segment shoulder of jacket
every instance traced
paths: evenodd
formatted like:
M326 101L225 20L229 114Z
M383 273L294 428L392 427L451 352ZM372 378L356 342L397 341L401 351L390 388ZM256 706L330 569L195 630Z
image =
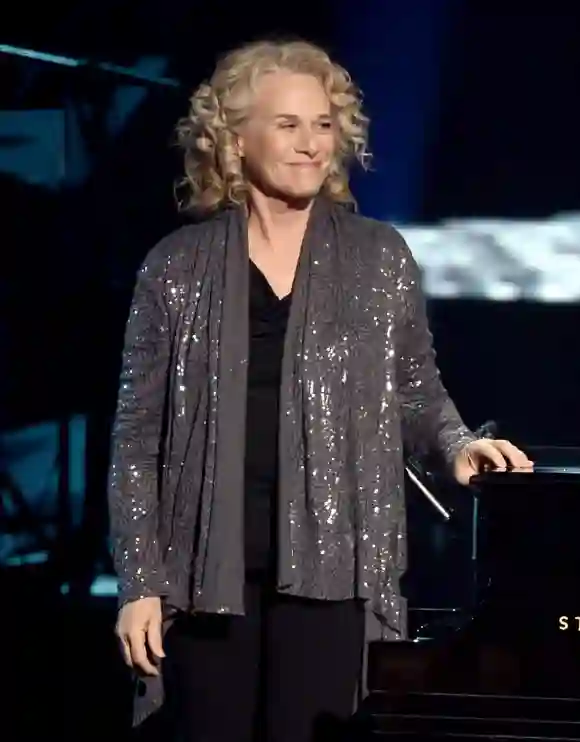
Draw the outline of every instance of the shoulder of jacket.
M342 216L352 236L358 244L363 246L369 255L374 255L377 261L391 263L410 257L410 251L402 234L390 223L345 210Z
M355 212L347 212L347 219L351 222L352 228L356 229L367 236L372 239L390 242L394 245L398 245L404 241L402 235L391 223L362 215Z
M147 254L141 266L141 273L146 272L159 278L171 271L178 271L192 265L206 250L210 249L215 238L216 232L222 221L221 213L199 222L185 225L164 236Z

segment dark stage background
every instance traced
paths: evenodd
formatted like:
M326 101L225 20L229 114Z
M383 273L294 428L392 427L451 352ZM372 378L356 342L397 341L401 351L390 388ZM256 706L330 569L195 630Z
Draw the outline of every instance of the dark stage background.
M173 123L186 111L188 91L210 73L217 55L237 43L266 35L297 35L325 45L351 72L363 90L372 125L373 173L353 176L361 212L400 225L423 269L434 335L445 382L468 423L474 427L491 418L499 422L501 435L521 445L578 446L580 289L580 110L576 102L580 67L580 11L571 4L539 2L525 13L509 3L458 0L294 2L290 5L225 2L77 0L38 6L12 4L0 23L0 203L3 231L0 282L0 565L3 584L1 610L11 683L0 703L0 737L7 742L28 738L41 727L44 735L104 733L115 739L127 706L126 680L113 642L114 588L106 540L105 488L111 416L114 408L124 324L136 268L157 239L180 224L171 187L181 165L172 144ZM451 528L415 493L410 504L414 525L411 561L416 577L408 589L418 605L460 606L469 590L471 516L465 494L447 490L441 497L460 505Z

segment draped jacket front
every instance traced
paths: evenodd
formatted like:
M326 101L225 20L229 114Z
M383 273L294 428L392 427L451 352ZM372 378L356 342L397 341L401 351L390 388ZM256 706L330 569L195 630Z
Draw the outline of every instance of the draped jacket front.
M387 639L404 636L404 603L399 593L399 579L405 568L404 450L421 455L436 452L447 465L472 437L439 379L417 267L402 237L391 227L319 198L311 213L295 279L285 344L280 395L278 521L278 591L314 599L363 598ZM112 535L122 603L146 596L160 596L175 610L243 614L244 557L243 538L245 409L248 356L248 258L246 218L243 209L229 208L202 222L182 228L165 238L149 253L139 273L126 330L121 383L114 429L109 494Z

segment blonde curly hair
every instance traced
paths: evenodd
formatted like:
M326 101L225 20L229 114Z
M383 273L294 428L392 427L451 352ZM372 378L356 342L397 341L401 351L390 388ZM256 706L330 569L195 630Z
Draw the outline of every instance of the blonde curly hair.
M325 51L310 43L302 41L258 41L231 51L219 62L211 79L198 87L191 97L188 115L179 121L176 130L177 142L184 152L185 176L177 186L185 190L185 198L178 200L180 207L204 214L227 204L242 204L246 202L247 187L236 145L236 132L247 116L248 100L247 92L253 90L262 75L280 70L313 75L321 82L329 98L338 129L336 154L322 189L335 201L355 203L348 185L348 165L356 160L366 169L370 160L368 149L368 118L363 114L361 93L353 83L347 71L333 62Z

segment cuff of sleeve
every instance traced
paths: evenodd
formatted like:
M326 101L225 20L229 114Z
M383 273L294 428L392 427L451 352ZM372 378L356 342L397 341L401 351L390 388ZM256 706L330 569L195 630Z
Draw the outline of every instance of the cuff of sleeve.
M118 593L118 598L119 608L128 603L148 597L164 597L169 594L169 586L166 580L159 574L153 571L148 574L147 579L140 574L124 578L119 580Z
M444 452L443 451L446 467L451 470L459 453L469 444L479 439L474 433L464 426L453 437L453 439L447 442Z

